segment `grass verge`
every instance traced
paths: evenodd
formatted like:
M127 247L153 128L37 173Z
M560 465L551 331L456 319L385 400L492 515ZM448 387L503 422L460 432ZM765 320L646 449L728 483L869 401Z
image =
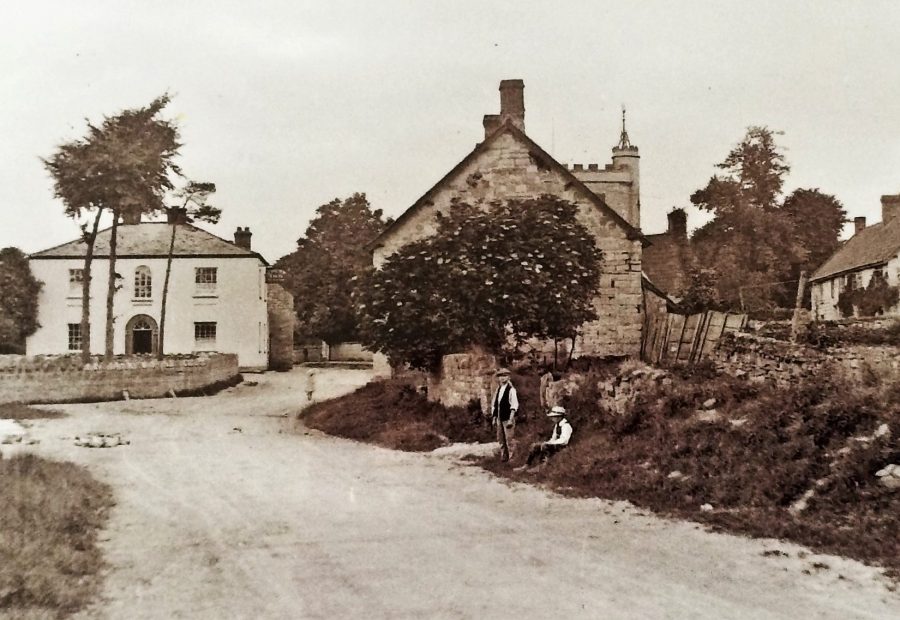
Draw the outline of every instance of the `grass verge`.
M432 403L412 385L402 380L388 380L370 383L350 394L331 400L315 403L301 414L305 425L334 435L408 451L428 451L450 442L478 442L491 441L490 427L486 424L477 408L469 409L460 407L446 408L437 403Z
M0 406L0 419L26 420L35 419L49 419L65 417L65 413L51 409L47 409L16 403L2 403Z
M97 545L97 532L104 524L113 501L110 487L94 479L87 470L77 465L43 459L30 454L22 454L0 460L0 587L0 610L8 611L14 617L65 617L83 608L98 592L103 559Z

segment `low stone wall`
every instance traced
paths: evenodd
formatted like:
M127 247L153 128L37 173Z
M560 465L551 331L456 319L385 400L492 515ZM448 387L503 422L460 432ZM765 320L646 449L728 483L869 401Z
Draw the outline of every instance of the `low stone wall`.
M104 362L97 358L89 364L82 364L78 356L0 356L0 402L43 403L84 402L122 399L126 389L130 398L146 398L163 397L173 390L177 393L191 392L234 379L238 374L238 360L235 354L199 354L195 356L171 356L161 360L138 357L119 357L110 362Z
M329 361L373 361L373 353L365 348L362 344L355 342L345 342L329 346L329 353L328 357Z
M443 406L467 406L472 399L480 400L482 413L490 410L490 402L495 372L498 368L495 356L481 351L448 355L443 357L439 374L427 377L428 400L440 402Z
M871 374L890 380L900 380L900 347L890 346L870 346L858 345L829 349L827 353L804 346L770 338L765 338L743 333L725 334L717 348L710 357L720 371L737 376L745 376L754 381L763 381L770 379L780 383L788 382L800 377L822 372L841 371L856 379L862 379Z

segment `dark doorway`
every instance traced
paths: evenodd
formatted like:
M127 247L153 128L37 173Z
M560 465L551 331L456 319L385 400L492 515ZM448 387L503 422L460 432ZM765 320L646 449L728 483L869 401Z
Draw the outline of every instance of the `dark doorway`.
M126 354L131 355L152 355L157 353L157 323L152 317L145 315L138 315L130 319L126 327Z

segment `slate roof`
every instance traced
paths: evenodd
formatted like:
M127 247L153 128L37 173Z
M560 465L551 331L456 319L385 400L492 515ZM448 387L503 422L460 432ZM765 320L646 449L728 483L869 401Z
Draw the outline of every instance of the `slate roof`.
M164 222L143 222L139 224L127 225L119 225L117 233L117 249L116 253L118 258L151 258L167 256L171 237L171 226ZM206 231L189 224L180 224L177 230L174 249L174 257L256 258L268 264L262 256L255 252L237 246ZM86 251L86 243L82 240L76 240L29 255L31 259L47 259L84 258ZM98 232L94 250L94 258L108 258L111 227Z
M814 281L829 278L843 273L857 270L867 267L885 264L900 253L900 217L895 217L886 223L884 222L868 226L845 242L825 263L814 272L810 279Z
M532 156L548 167L559 172L573 185L582 189L592 203L622 227L630 239L640 239L645 246L650 243L639 229L635 228L573 174L568 168L555 160L521 130L507 120L488 137L480 143L462 160L402 214L375 239L367 245L370 249L377 247L412 215L425 205L430 204L433 196L441 187L457 175L504 133L509 133L528 147Z

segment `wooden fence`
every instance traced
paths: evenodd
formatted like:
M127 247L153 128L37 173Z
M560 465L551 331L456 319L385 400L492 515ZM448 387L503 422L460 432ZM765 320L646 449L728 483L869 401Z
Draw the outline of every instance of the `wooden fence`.
M692 315L666 314L649 317L642 343L641 356L644 361L655 364L695 363L703 359L716 348L719 340L724 333L742 330L747 321L747 315L710 311Z

